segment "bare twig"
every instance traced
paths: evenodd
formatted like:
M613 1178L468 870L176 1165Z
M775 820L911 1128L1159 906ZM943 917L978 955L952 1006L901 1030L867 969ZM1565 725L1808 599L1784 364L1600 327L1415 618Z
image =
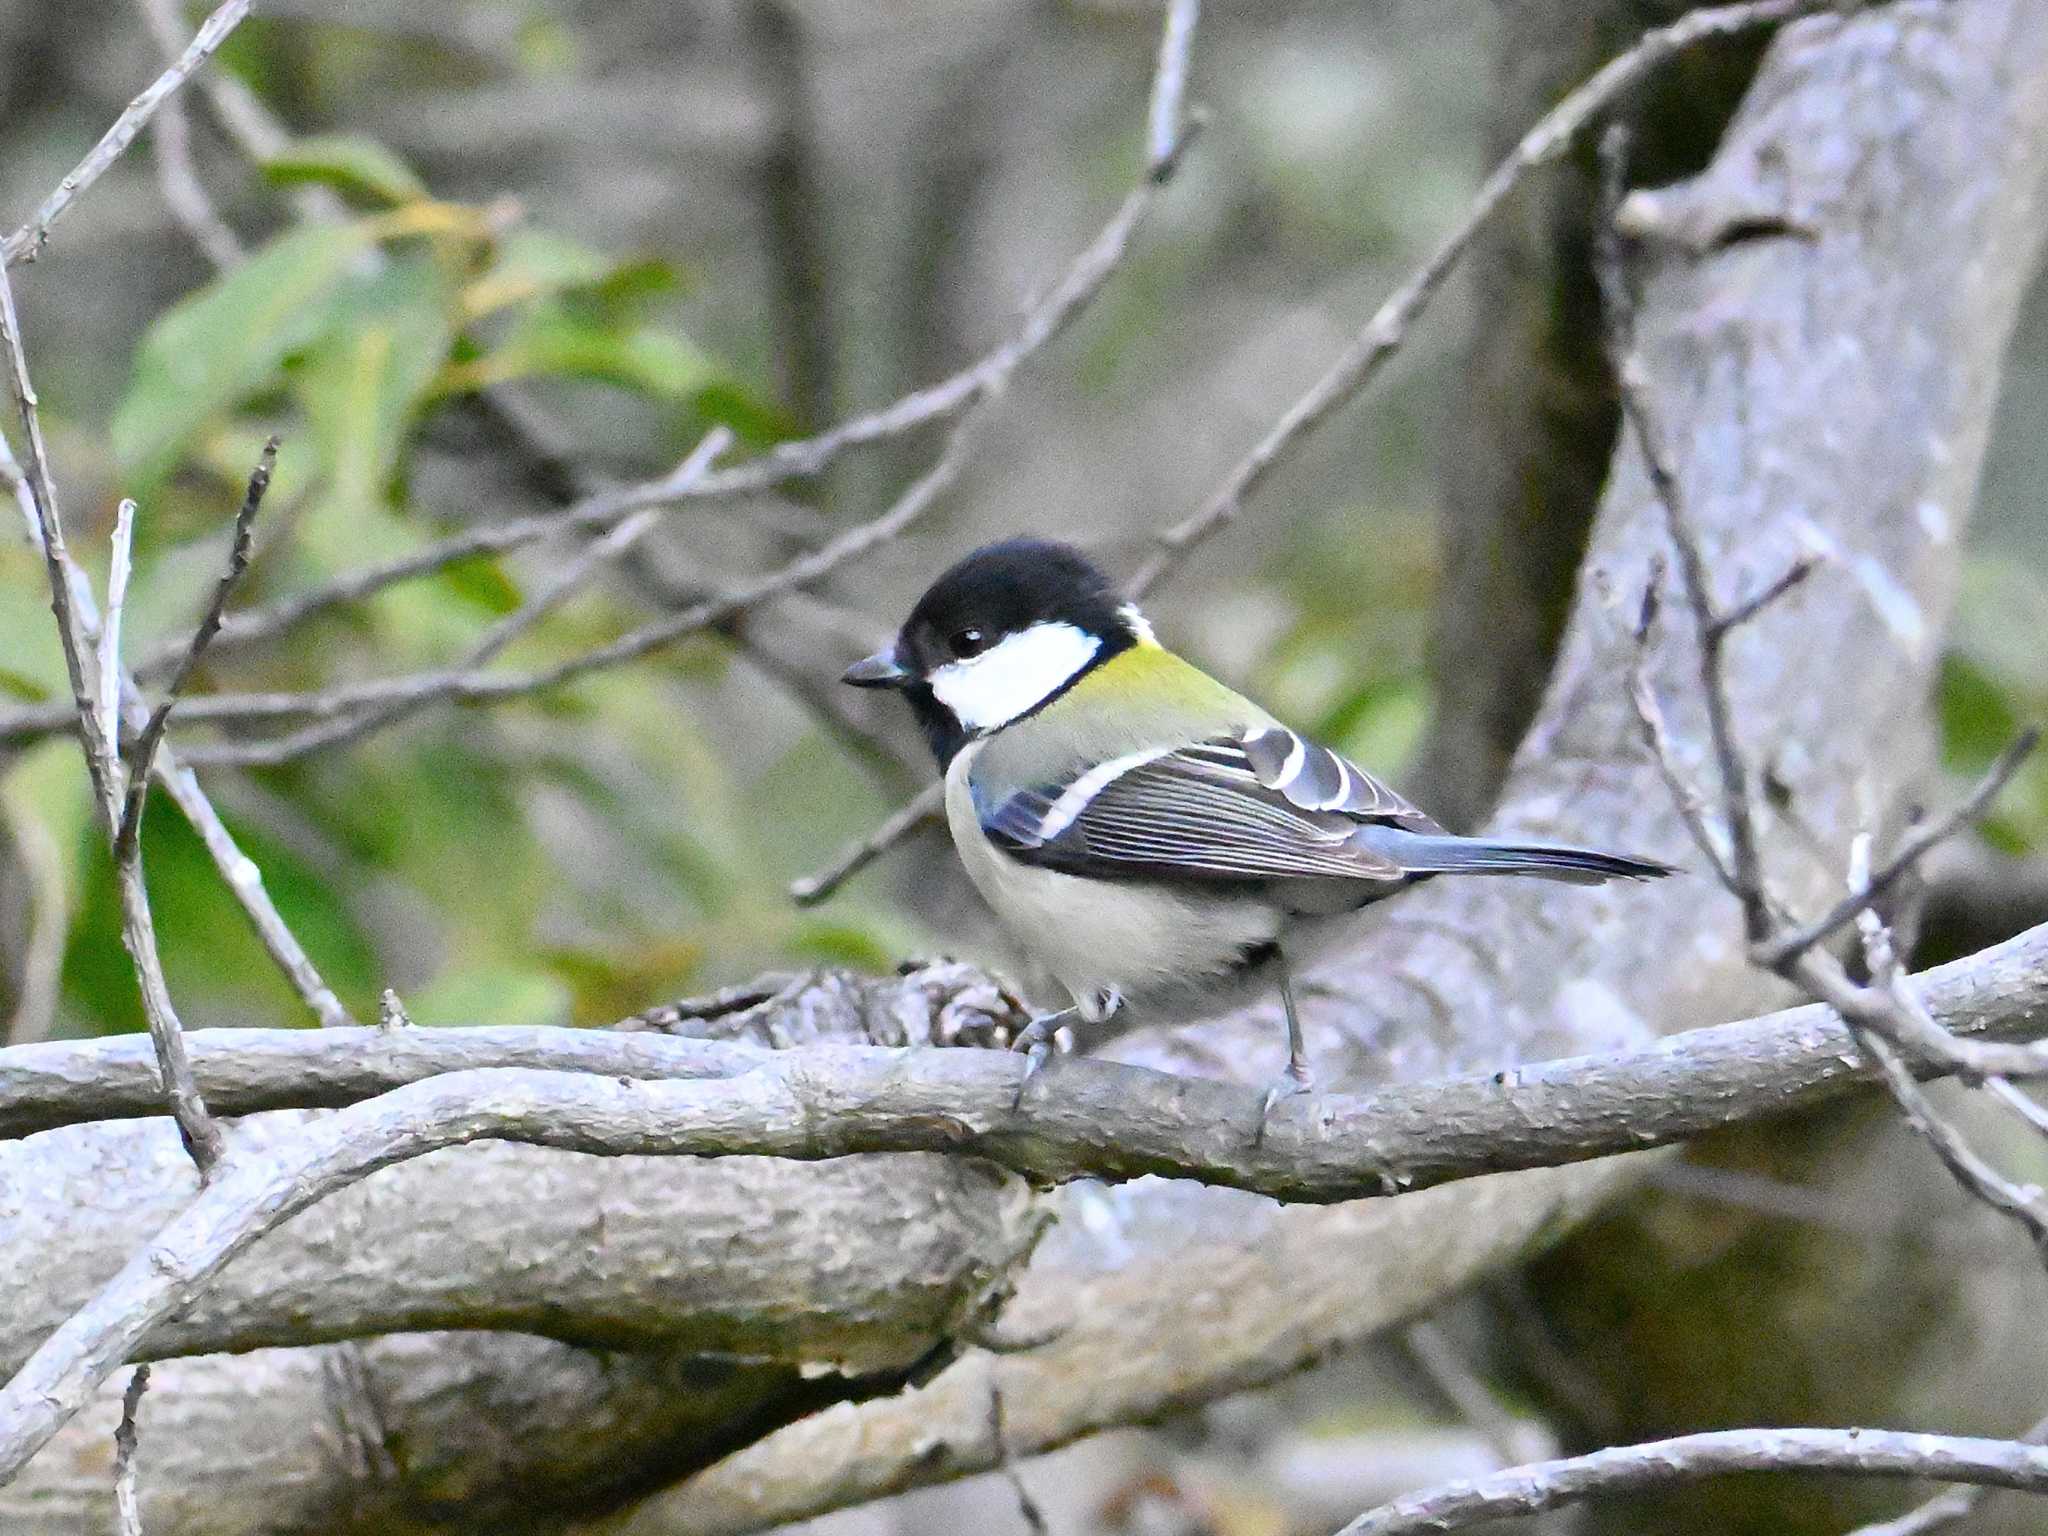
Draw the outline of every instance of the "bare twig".
M175 61L134 98L76 168L67 174L30 220L7 239L0 251L0 266L34 258L77 196L88 188L116 162L159 109L216 50L248 14L254 0L226 0L205 21Z
M1980 819L2039 743L2039 731L2030 727L2005 749L1972 791L1946 814L1912 827L1891 855L1871 873L1866 889L1845 896L1819 918L1776 934L1758 947L1758 961L1772 970L1797 953L1822 944L1885 893L1931 851Z
M1155 535L1156 552L1133 579L1132 590L1141 596L1181 564L1200 543L1230 521L1292 447L1367 386L1396 351L1474 239L1527 174L1561 156L1587 126L1665 62L1707 38L1736 34L1825 8L1828 0L1756 0L1693 11L1670 25L1645 33L1629 50L1613 59L1549 111L1487 178L1461 218L1419 268L1388 297L1329 370L1281 416L1195 513Z
M1975 1199L2012 1219L2025 1230L2043 1256L2048 1258L2048 1199L2038 1186L2015 1184L1976 1153L1961 1132L1940 1115L1900 1060L1895 1046L1910 1034L1942 1040L1946 1034L1928 1014L1904 974L1887 923L1870 905L1870 835L1864 832L1852 841L1849 886L1866 899L1856 919L1868 970L1878 991L1890 1006L1872 1010L1874 1024L1846 1015L1860 1049L1879 1065L1883 1082L1911 1127L1926 1140L1960 1186ZM1834 958L1812 949L1799 955L1801 971L1813 973L1815 995L1834 983Z
M280 440L272 435L262 451L234 521L228 563L182 657L137 740L130 768L130 779L114 842L117 860L135 845L150 777L172 711L188 679L221 625L225 606L249 564L255 518L265 496L275 465ZM109 650L107 673L110 702L118 698L121 686L117 652ZM111 605L105 632L114 630Z
M1618 383L1624 427L1638 450L1674 552L1682 591L1698 635L1698 677L1721 786L1721 823L1728 847L1722 881L1742 905L1748 938L1755 944L1773 924L1758 851L1758 830L1748 767L1736 739L1724 668L1725 645L1735 626L1713 595L1706 557L1684 513L1680 489L1663 448L1667 438L1657 424L1641 368L1634 356L1634 299L1627 278L1615 216L1624 185L1628 134L1617 122L1608 127L1600 142L1601 193L1595 240L1595 273L1602 297L1608 349ZM1750 619L1802 581L1811 563L1802 559L1735 611ZM1696 829L1694 838L1704 847L1708 840Z
M1491 1520L1540 1513L1596 1496L1680 1485L1727 1474L1790 1471L1968 1482L2048 1494L2048 1450L2018 1442L1878 1430L1801 1428L1728 1430L1683 1436L1520 1467L1407 1495L1343 1526L1337 1536L1406 1536L1410 1533L1455 1531Z
M1517 1465L1533 1453L1540 1455L1556 1446L1541 1444L1547 1438L1527 1422L1508 1411L1439 1325L1427 1319L1412 1324L1399 1335L1404 1349L1443 1401L1486 1441L1501 1467Z
M36 531L43 551L52 604L79 717L79 729L94 799L111 847L118 841L121 788L115 742L104 726L86 674L87 647L79 610L91 601L90 585L69 557L13 297L4 262L0 264L0 347L5 349L9 379L27 446L26 478L37 517ZM122 909L124 942L134 962L145 1014L166 1097L187 1148L204 1175L220 1158L221 1136L193 1082L179 1024L161 969L138 848L133 842L115 862ZM127 540L117 531L113 587L126 588ZM113 679L118 700L119 659L116 647L105 647L101 657L103 673ZM133 505L127 507L120 524L132 535ZM104 627L117 635L117 618Z
M120 639L128 589L131 581L134 524L137 508L132 499L120 501L112 541L106 607L97 647L95 709L100 738L113 750L119 742L119 709L121 694L121 656ZM118 801L123 788L117 759L110 760L103 792L109 796L109 826L118 825Z
M561 572L530 599L492 625L452 672L469 675L488 665L516 639L574 595L608 562L623 555L654 526L658 510L646 509L621 522L580 551ZM264 746L274 755L257 760L274 762L366 736L436 701L436 693L422 690L370 702L355 713L347 713ZM707 434L677 472L679 481L700 477L731 442L731 432L719 426Z
M362 712L365 705L414 707L436 701L471 703L499 700L552 688L590 673L636 660L686 635L712 627L758 603L823 580L844 565L897 538L925 514L959 473L978 415L972 412L959 419L938 459L884 513L770 573L664 618L649 622L608 643L539 671L509 676L455 669L302 695L259 696L265 712L297 713L328 719L352 715L335 729L309 729L272 741L201 746L187 751L188 762L270 765L365 734L379 719L375 712ZM204 706L217 701L195 701L187 714L219 719L220 713Z
M1186 132L1185 96L1193 39L1199 18L1200 0L1170 0L1162 34L1147 114L1147 176L1154 180L1164 179L1170 173L1182 149Z
M1649 675L1650 644L1660 607L1659 584L1663 571L1662 561L1653 561L1631 633L1633 653L1629 676L1631 699L1645 745L1692 839L1724 885L1733 879L1727 850L1718 836L1703 793L1685 771Z
M165 745L155 754L154 776L196 832L265 950L323 1026L346 1025L354 1022L270 900L257 865L241 850L197 780ZM31 543L42 549L39 516L26 474L16 465L4 437L0 435L0 477L10 481L23 511ZM97 634L98 616L89 585L68 556L63 565L69 577L70 597L87 638ZM123 679L123 726L136 734L145 729L149 712L130 671ZM77 715L66 711L64 729L77 731ZM184 653L182 643L171 657Z
M114 1486L118 1536L144 1536L140 1510L135 1460L138 1443L137 1415L150 1379L151 1368L147 1363L136 1366L123 1393L121 1417L115 1433Z
M161 105L151 130L151 150L161 194L168 210L214 267L225 270L239 264L245 255L239 239L214 207L198 175L192 158L190 121L182 97L172 96Z
M75 611L75 586L83 586L82 575L76 575L65 542L55 486L43 441L38 403L28 371L11 284L4 263L0 263L0 348L4 348L10 388L23 429L24 452L21 478L32 513L31 537L43 555L53 611L72 693L74 711L98 810L103 816L111 803L106 788L111 772L112 747L101 731L87 663L87 646Z
M1858 1528L1848 1536L1931 1536L1964 1520L1976 1510L1994 1490L1981 1484L1954 1488L1935 1496L1899 1517ZM2048 1441L2048 1419L2042 1419L2020 1437L2021 1443L2039 1445Z
M812 905L829 898L842 884L922 826L938 821L943 802L944 784L935 780L866 835L848 845L823 869L795 880L789 886L790 897L800 905Z
M1031 1536L1049 1536L1049 1527L1043 1512L1026 1485L1009 1449L1004 1424L1003 1400L1000 1386L992 1376L989 1387L989 1431L994 1449L995 1460L1000 1472L1012 1491L1022 1523Z

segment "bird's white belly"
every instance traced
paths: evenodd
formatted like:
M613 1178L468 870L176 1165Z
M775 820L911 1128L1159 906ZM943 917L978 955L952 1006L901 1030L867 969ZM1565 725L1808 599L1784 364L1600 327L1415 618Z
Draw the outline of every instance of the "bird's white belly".
M945 802L949 828L967 873L1014 939L1055 977L1091 1021L1113 1010L1112 995L1134 1002L1202 992L1241 965L1247 953L1278 937L1281 915L1270 902L1194 888L1184 891L1150 882L1093 880L1022 864L992 846L981 832L966 780L974 748L958 754L948 771Z

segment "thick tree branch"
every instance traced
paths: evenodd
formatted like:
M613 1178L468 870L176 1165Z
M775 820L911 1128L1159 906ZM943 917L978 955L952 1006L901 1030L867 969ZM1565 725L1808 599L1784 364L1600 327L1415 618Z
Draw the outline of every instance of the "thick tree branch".
M1337 1536L1411 1536L1415 1533L1455 1531L1494 1520L1540 1513L1596 1496L1670 1486L1733 1473L1800 1472L1949 1480L2048 1494L2048 1450L2018 1442L1864 1429L1746 1429L1701 1433L1516 1468L1404 1497L1345 1525Z

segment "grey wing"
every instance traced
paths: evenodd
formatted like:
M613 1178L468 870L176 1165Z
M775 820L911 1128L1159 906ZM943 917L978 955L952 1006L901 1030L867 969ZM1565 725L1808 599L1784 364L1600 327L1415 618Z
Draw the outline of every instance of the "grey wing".
M1136 753L1087 770L1062 783L1030 788L989 800L977 795L983 829L998 846L1020 862L1095 878L1135 878L1255 882L1314 879L1401 881L1407 873L1396 861L1353 838L1360 826L1355 812L1303 805L1277 784L1267 783L1246 752L1246 737L1232 736L1180 747Z
M1364 821L1392 823L1404 829L1431 834L1444 831L1433 819L1354 763L1284 727L1276 725L1246 732L1236 743L1241 756L1261 784L1303 809L1335 812Z

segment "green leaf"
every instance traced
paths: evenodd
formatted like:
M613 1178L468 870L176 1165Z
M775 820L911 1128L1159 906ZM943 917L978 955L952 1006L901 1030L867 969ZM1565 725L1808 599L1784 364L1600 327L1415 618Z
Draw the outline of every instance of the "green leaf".
M742 443L755 448L767 447L799 435L800 424L780 406L729 380L721 379L701 389L692 403L706 422L727 426Z
M69 697L69 683L52 614L44 562L39 554L17 539L0 542L0 636L6 637L0 645L8 675L15 680L9 687L25 698Z
M1981 773L2013 739L2019 730L2019 717L2007 688L1979 662L1960 651L1952 651L1942 659L1938 692L1944 758L1948 765L1965 773Z
M675 291L681 284L680 275L672 264L658 259L648 258L619 263L590 286L593 296L618 314L648 298Z
M17 700L27 702L41 702L52 696L50 691L28 677L0 664L0 693L5 693Z
M405 162L386 146L364 135L332 134L303 137L263 162L263 174L274 184L282 186L320 184L373 204L395 206L423 199L429 194L425 184Z
M620 333L562 303L550 302L535 307L516 322L503 343L480 363L481 370L491 383L535 375L568 375L592 378L655 397L685 403L722 377L722 370L709 356L678 336L646 326Z
M446 972L405 1000L409 1014L420 1025L561 1025L569 1022L572 1001L568 987L552 973L532 968L478 966Z
M220 1016L287 1025L312 1023L309 1013L266 954L198 836L162 795L150 798L142 833L159 943L169 981L188 1025ZM133 968L121 946L119 902L105 838L88 816L79 820L74 845L80 849L79 902L69 937L63 974L66 1001L92 1033L126 1032L144 1028ZM249 826L231 820L231 829L244 851L258 864L277 908L332 985L359 1010L370 1000L381 968L372 946L337 892L315 869Z
M307 413L314 445L328 482L325 503L313 516L335 520L346 537L355 515L382 503L420 399L447 358L453 332L447 281L433 261L422 257L393 262L387 269L350 290L331 316L332 322L295 369L293 383Z
M114 415L110 432L119 462L138 490L151 487L170 471L202 428L274 380L284 360L328 328L332 301L350 269L372 242L363 225L322 226L293 229L167 312L152 327L137 355L133 378Z
M570 237L544 229L522 228L510 231L498 245L497 257L484 281L537 294L548 294L602 283L614 270L614 263L600 251Z
M443 569L436 577L436 582L444 591L494 617L500 617L517 609L523 600L523 593L496 559L463 560Z

